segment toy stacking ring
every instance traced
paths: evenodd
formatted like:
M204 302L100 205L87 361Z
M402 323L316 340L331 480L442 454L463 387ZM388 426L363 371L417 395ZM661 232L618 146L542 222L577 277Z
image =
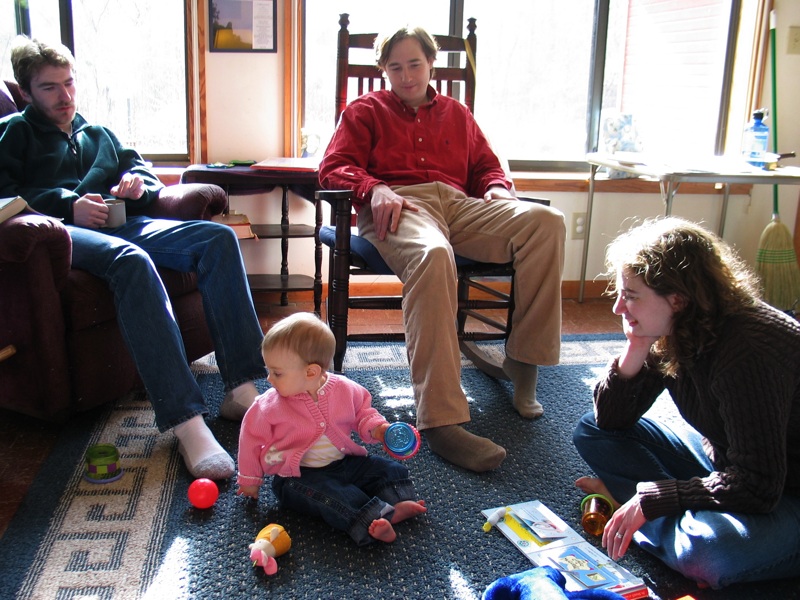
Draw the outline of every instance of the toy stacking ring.
M123 471L121 467L119 453L116 447L112 444L97 444L89 447L86 452L85 457L86 467L83 478L92 483L109 483L117 480L123 475Z
M406 423L401 422L397 422L392 424L386 429L384 437L384 447L387 453L394 458L400 460L405 460L411 458L418 452L421 442L419 433L415 427Z

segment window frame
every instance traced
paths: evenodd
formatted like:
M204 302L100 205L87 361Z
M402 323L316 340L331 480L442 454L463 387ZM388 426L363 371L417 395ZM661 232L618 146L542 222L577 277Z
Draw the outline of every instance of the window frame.
M301 129L304 113L303 99L305 52L305 20L306 0L288 0L286 17L285 56L287 100L285 104L286 119L285 154L289 156L298 156L301 146ZM590 74L587 90L589 98L586 120L586 152L597 152L599 144L601 125L601 114L610 9L611 0L596 0ZM743 0L731 0L730 13L715 145L715 154L724 153L730 118L736 48L739 41L740 14ZM559 160L547 161L513 158L508 160L511 170L517 172L587 172L589 168L588 162ZM465 29L464 0L450 0L449 34L458 35ZM751 69L751 81L747 83L752 97L753 81L761 75L758 67ZM748 105L753 103L748 97Z
M204 95L205 73L195 57L204 55L205 49L204 22L205 4L202 0L184 0L184 61L185 83L187 104L186 109L187 144L186 152L163 154L147 154L142 157L156 165L190 164L199 159L205 162L207 154L207 138L203 124L205 116L205 102ZM72 0L58 0L61 42L75 55L75 45ZM18 0L14 0L17 35L32 36L30 16L28 5Z

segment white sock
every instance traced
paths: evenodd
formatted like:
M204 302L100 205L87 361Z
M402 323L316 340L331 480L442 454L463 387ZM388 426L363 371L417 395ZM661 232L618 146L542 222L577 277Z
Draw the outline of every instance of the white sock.
M227 392L220 408L220 416L226 419L234 421L241 421L246 411L253 403L259 393L253 382L246 382Z
M179 441L179 450L184 459L187 469L196 478L208 478L214 480L227 479L235 473L235 465L233 459L218 442L206 424L202 415L198 415L172 429Z

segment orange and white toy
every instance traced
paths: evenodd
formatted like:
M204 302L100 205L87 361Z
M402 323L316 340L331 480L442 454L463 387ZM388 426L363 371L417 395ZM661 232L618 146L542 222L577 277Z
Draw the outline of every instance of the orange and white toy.
M277 571L277 563L275 558L288 552L291 547L291 538L282 526L273 523L268 525L261 530L256 537L254 543L249 545L250 552L250 560L253 561L253 566L262 566L266 575L274 575Z

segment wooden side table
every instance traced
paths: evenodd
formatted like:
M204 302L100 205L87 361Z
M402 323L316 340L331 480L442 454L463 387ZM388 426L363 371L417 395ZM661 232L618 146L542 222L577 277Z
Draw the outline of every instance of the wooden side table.
M317 170L306 171L271 169L267 170L241 166L217 168L200 165L191 165L182 173L181 183L203 183L220 185L229 195L240 195L270 192L277 187L282 188L281 220L279 224L251 224L252 230L259 239L281 239L281 268L279 274L248 274L248 281L252 291L281 292L281 306L288 306L288 293L296 291L313 291L314 309L317 315L321 315L322 281L321 273L322 251L319 233L322 222L321 202L314 198L314 193L319 187ZM314 276L290 274L288 264L289 239L313 238L315 246L314 264L315 268ZM288 195L290 190L315 205L315 225L290 223Z

